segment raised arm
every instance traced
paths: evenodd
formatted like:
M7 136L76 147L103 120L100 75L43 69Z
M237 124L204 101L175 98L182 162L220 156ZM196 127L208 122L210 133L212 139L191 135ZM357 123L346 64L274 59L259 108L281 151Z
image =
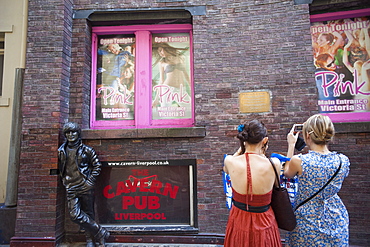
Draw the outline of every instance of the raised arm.
M343 55L343 63L352 74L354 72L354 68L350 62L349 61L348 54L348 50L352 43L354 39L351 33L347 30L345 31L344 31L348 39L348 43L344 46Z
M359 38L360 41L362 46L364 46L364 48L365 48L368 55L370 58L370 45L369 41L370 43L369 30L369 26L368 26L365 28L361 29L360 33Z
M344 42L343 38L339 32L333 32L332 34L336 37L336 41L335 42L332 46L331 51L332 55L335 55L338 49L342 46L343 46Z
M294 153L295 144L298 138L299 133L298 131L295 135L294 132L294 125L287 136L288 146L287 157L292 159L290 161L286 161L285 163L284 170L284 175L289 178L293 177L298 174L300 175L302 173L301 160L298 156L294 156L293 157Z

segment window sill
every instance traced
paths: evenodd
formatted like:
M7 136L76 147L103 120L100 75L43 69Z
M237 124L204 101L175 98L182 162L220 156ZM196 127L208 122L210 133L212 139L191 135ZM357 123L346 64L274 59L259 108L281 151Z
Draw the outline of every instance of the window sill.
M0 96L0 107L9 107L10 102L10 98L1 98Z
M120 129L98 130L94 130L88 129L82 130L82 139L88 140L91 139L99 140L102 139L125 139L148 138L175 138L182 137L180 138L195 137L206 137L206 132L205 127L191 127L187 128L162 128L140 129Z

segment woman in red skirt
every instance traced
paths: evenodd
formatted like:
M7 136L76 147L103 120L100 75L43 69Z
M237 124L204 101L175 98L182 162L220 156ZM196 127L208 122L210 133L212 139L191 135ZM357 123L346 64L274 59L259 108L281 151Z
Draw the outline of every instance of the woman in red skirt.
M276 177L272 166L269 159L265 155L268 141L267 130L262 122L254 120L243 125L239 125L237 138L240 140L240 149L233 155L226 156L225 161L224 171L229 174L231 181L233 193L233 205L231 209L226 230L224 246L227 247L282 247L281 239L274 213L270 205L273 185ZM282 168L279 159L273 158L272 161L278 172Z

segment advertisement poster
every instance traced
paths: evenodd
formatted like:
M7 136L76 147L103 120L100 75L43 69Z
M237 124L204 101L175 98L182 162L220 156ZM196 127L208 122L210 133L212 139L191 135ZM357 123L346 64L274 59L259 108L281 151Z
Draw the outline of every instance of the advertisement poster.
M192 221L193 199L194 192L193 183L195 160L173 160L155 161L134 161L112 162L103 162L103 167L98 179L96 189L97 214L100 223L104 224L123 225L190 225Z
M369 38L370 24L369 17L361 17L363 18L342 19L333 21L317 22L312 23L311 30L314 59L314 64L316 68L315 75L316 86L318 91L318 107L320 113L326 113L330 116L334 114L345 113L346 118L352 118L352 116L369 116L370 108L370 36ZM366 120L370 122L370 117Z
M135 72L135 39L134 35L112 35L108 36L99 36L98 41L97 61L96 100L96 120L134 120L134 88L135 80L134 76Z
M191 86L190 59L190 38L189 33L164 33L159 34L153 34L152 39L152 119L176 119L191 118L192 116Z

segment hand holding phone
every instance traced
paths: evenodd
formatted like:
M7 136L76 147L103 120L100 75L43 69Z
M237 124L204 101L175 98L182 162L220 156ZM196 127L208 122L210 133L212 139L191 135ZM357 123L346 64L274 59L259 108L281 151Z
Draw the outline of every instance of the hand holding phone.
M294 124L291 129L287 137L288 139L288 143L295 143L295 148L296 150L301 151L306 145L303 138L299 136L300 132L302 132L303 128L303 124Z
M301 132L303 129L303 124L294 124L293 127L293 133Z
M305 143L303 138L299 136L297 133L302 132L303 128L303 124L294 124L292 130L293 128L293 133L298 135L297 139L295 146L295 149L299 151L301 151L306 145L306 143Z

